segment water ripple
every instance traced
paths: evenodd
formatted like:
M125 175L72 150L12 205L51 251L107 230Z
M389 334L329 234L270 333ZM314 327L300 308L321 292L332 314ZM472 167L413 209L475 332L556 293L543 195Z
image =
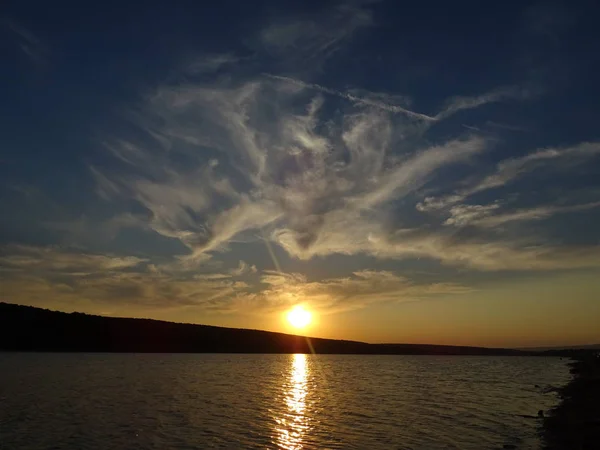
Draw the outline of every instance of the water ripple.
M498 449L507 443L523 449L539 447L536 435L537 421L519 415L535 415L539 409L549 409L556 401L554 394L541 394L533 385L561 385L569 378L565 363L555 359L536 358L295 355L21 354L0 354L0 449L116 449L279 448L288 450L311 449L450 449L455 448Z

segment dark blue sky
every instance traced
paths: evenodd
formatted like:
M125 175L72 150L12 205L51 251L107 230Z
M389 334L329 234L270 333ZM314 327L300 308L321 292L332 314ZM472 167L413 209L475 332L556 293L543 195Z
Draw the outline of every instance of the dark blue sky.
M3 62L0 83L0 275L4 300L64 309L280 329L274 317L295 304L304 303L323 318L316 334L391 340L434 339L388 326L375 334L361 317L405 316L408 304L417 303L411 322L434 317L440 303L464 302L451 325L457 327L473 308L468 299L497 298L499 290L540 289L566 277L581 277L576 310L600 315L592 300L599 290L591 281L600 263L600 142L598 5L594 2L418 2L410 5L392 0L343 2L144 2L5 2L0 9L0 50ZM549 324L529 341L600 339L597 334L556 336ZM515 307L489 300L485 313L510 322ZM505 338L507 328L499 325L496 335L481 335L473 341L495 343ZM344 317L353 325L332 326L329 318ZM514 314L533 314L544 306L537 303ZM439 340L462 341L450 328ZM557 308L566 307L566 298L552 300Z

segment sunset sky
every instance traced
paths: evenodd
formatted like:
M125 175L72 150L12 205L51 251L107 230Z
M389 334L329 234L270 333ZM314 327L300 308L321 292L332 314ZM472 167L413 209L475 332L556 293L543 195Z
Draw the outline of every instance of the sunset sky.
M35 2L10 0L0 8L0 301L53 309L291 332L284 314L298 304L312 312L313 322L304 331L307 335L368 341L510 346L585 344L600 343L600 38L597 2L263 1Z

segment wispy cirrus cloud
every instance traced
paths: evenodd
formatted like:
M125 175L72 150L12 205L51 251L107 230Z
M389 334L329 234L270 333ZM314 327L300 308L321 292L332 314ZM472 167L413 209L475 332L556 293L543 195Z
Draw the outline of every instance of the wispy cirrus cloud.
M146 260L130 257L122 258L82 253L55 247L10 246L3 249L3 254L0 258L0 276L3 286L3 294L6 298L23 303L35 303L45 297L51 297L55 303L64 305L91 302L98 306L119 304L134 307L161 309L192 307L205 312L242 312L256 314L277 313L297 303L309 304L312 309L323 314L359 309L375 303L415 301L435 296L458 294L472 291L469 287L454 283L439 283L419 284L388 271L361 270L346 277L309 281L302 274L264 271L259 279L265 289L257 289L242 280L244 276L257 274L256 267L240 260L238 267L224 272L214 272L194 275L166 273L141 266Z
M277 75L264 74L270 78L286 82L305 88L311 89L335 96L360 104L377 108L393 113L401 113L413 118L421 119L425 121L433 121L437 118L409 110L405 107L393 103L389 100L398 99L398 96L390 96L390 95L363 93L363 95L358 95L352 92L346 92L333 89L314 83L308 83L294 78ZM400 97L405 103L407 98Z
M39 68L47 63L48 57L48 48L34 33L15 20L5 18L5 19L0 20L0 25L6 32L10 36L9 39L13 40L21 51L33 65Z
M574 146L563 148L549 148L538 150L521 157L508 159L498 163L496 172L488 176L468 191L470 194L495 187L502 186L526 173L542 168L554 163L562 164L566 168L571 168L573 165L580 164L590 159L600 155L600 143L596 142L584 142Z
M195 58L189 62L184 70L188 73L197 75L198 74L208 74L213 73L228 67L237 63L241 60L241 58L231 53L225 53L223 54L218 54L206 55L199 58Z
M229 17L226 6L201 17L192 9L184 12L150 8L137 26L139 41L123 47L119 40L129 25L120 19L98 39L73 46L85 20L72 20L60 31L37 20L31 32L25 23L0 24L8 57L38 66L52 62L53 83L34 83L9 69L4 175L8 177L1 190L0 281L2 300L60 309L238 325L277 327L274 315L302 302L319 315L369 308L369 318L392 312L429 315L440 303L400 309L387 304L458 297L467 317L471 304L526 289L519 276L543 286L560 271L592 274L600 270L600 236L594 225L600 211L598 134L593 127L593 39L581 40L579 34L592 23L562 24L559 10L528 16L527 36L502 28L502 21L480 21L495 28L469 36L469 20L431 22L426 7L411 8L410 18L398 20L403 8L392 2L336 0L248 8L238 17ZM591 294L562 295L570 286L554 297L591 305ZM491 301L484 311L508 310L502 301ZM515 68L513 51L521 52L525 64ZM101 58L89 57L99 45ZM51 60L51 54L74 56Z
M128 141L116 140L111 153L133 155L119 158L129 169L104 173L95 168L100 194L135 199L151 213L150 227L161 234L181 240L192 251L189 260L205 261L209 254L226 249L229 242L241 234L267 229L267 237L292 256L303 259L334 254L368 254L383 258L431 258L442 262L485 270L568 268L591 265L593 257L577 259L583 250L547 246L543 241L529 242L526 250L522 243L502 240L462 242L447 238L441 230L443 222L428 224L420 234L404 231L389 206L413 197L443 169L468 162L492 145L484 136L468 134L433 145L422 139L422 119L343 96L323 97L311 85L305 85L274 77L235 82L230 80L207 85L161 86L144 107L148 125L156 114L164 125L153 129L148 145L135 147ZM458 204L471 194L501 186L555 161L568 160L573 164L597 155L599 146L594 143L584 143L567 148L539 150L524 156L500 161L492 174L455 193L437 198L428 196L416 208L425 212ZM487 218L496 206L457 207L445 224L459 225ZM324 113L329 101L342 112L333 119ZM574 257L551 262L556 254L569 255ZM178 159L187 161L185 166L178 165Z
M472 96L456 96L447 100L442 110L436 114L435 119L442 120L463 110L474 109L488 104L495 103L506 100L517 99L524 99L532 95L529 90L516 86L511 86L495 89L482 95Z
M380 303L415 301L438 295L450 295L471 292L472 288L454 283L438 283L422 285L416 284L407 278L399 276L391 272L385 271L362 270L353 273L347 277L321 280L310 282L301 274L274 272L266 271L261 280L268 287L260 292L269 307L278 310L286 309L295 304L307 304L312 309L322 313L332 313L364 308L371 304Z
M288 19L282 18L266 27L259 34L260 49L271 53L287 66L291 66L298 69L300 65L310 64L313 71L317 69L336 53L342 49L359 30L369 27L373 24L372 15L365 2L354 2L354 4L341 3L303 18L293 17Z
M325 99L303 87L290 91L286 82L263 78L227 87L182 86L161 88L151 99L148 112L159 114L166 126L154 132L171 140L170 156L178 151L190 163L184 168L176 168L172 160L165 159L165 151L160 143L144 149L146 162L130 164L131 158L118 158L136 169L135 176L96 175L102 195L124 195L136 199L151 212L151 227L163 235L180 239L197 255L216 250L239 233L269 226L275 228L270 236L296 256L309 252L312 244L328 237L324 232L333 224L344 226L342 222L363 214L369 215L389 202L405 197L427 182L440 168L463 162L486 148L486 139L468 135L436 145L412 144L406 136L415 133L412 124L418 118L396 118L393 114L367 104L353 102L339 105L346 112L336 121L323 129ZM199 147L189 147L188 142L212 143L212 155L208 160ZM131 153L131 143L115 142L125 146L125 152ZM111 153L121 155L121 151L110 148ZM290 236L295 246L286 245Z
M56 304L73 307L87 303L102 307L115 306L133 309L137 308L162 310L187 307L196 307L201 311L220 309L227 299L235 295L239 290L248 287L245 283L228 278L200 279L179 279L159 274L132 272L111 272L75 277L66 275L50 277L33 274L24 274L3 280L3 294L7 300L25 304L35 304L40 301L50 301Z
M246 262L240 259L238 267L234 269L231 269L229 272L231 276L241 276L250 273L256 273L257 269L255 265L251 265Z
M600 155L600 142L584 142L570 147L540 149L520 157L506 159L499 162L492 173L477 181L467 188L461 189L451 194L438 197L427 197L416 206L419 211L428 211L445 208L462 201L476 193L504 186L534 171L549 168L559 171L567 171Z
M458 96L448 99L442 109L434 115L429 115L409 110L406 104L410 102L410 97L379 93L370 93L357 89L342 91L334 89L314 83L309 83L292 77L269 74L264 74L271 78L339 97L357 103L381 109L393 113L403 114L413 118L428 122L442 121L463 110L474 109L488 104L500 102L506 100L520 100L525 99L532 95L529 90L516 86L500 88L477 96ZM467 127L477 131L477 127Z
M483 205L459 205L453 206L450 210L451 217L450 217L443 223L446 225L463 226L469 224L477 223L484 219L489 217L494 211L501 206L497 204Z
M450 208L451 217L446 220L443 224L457 226L472 225L483 227L491 228L513 222L518 222L538 220L542 220L554 215L584 211L600 207L600 202L592 202L588 203L571 205L554 205L540 206L518 209L497 213L500 207L500 204L482 205L457 205Z
M12 271L25 271L29 273L40 272L52 272L74 274L82 274L106 271L114 271L136 267L147 260L131 256L122 257L99 254L89 254L84 252L66 251L57 246L40 247L21 245L9 245L1 248L0 261L0 267Z
M102 198L135 200L149 212L148 227L162 235L180 240L191 251L173 263L179 268L207 262L215 253L226 251L234 240L257 240L259 234L286 251L292 257L307 260L316 256L364 254L388 259L425 258L481 270L548 269L592 266L595 249L572 248L525 236L519 242L498 232L493 237L448 235L449 228L478 224L482 228L543 218L573 209L545 209L541 204L528 211L510 211L503 200L485 205L463 204L470 195L505 186L537 170L558 165L565 169L596 156L600 148L596 142L585 142L568 147L547 148L497 161L491 174L481 176L477 158L498 143L476 130L457 126L452 133L436 134L434 126L459 112L507 100L521 100L531 97L531 90L518 87L498 88L474 97L451 95L440 111L430 115L414 111L409 96L371 92L360 89L335 89L290 75L275 75L241 66L242 62L230 54L205 58L207 72L228 64L228 75L163 85L147 95L132 116L144 139L118 136L105 140L106 150L122 165L109 171L96 166L90 168L97 182L97 192ZM270 26L261 33L262 48L284 60L291 49L310 51L327 59L358 29L371 25L370 13L361 6L344 7L320 18L308 18ZM465 171L478 167L461 180L462 188L435 196L420 197L422 190L442 186L449 170ZM330 21L348 14L355 18L342 30L330 29ZM443 212L415 217L414 204L420 213ZM298 31L310 21L303 36Z
M354 220L343 220L322 231L328 239L316 241L309 251L298 248L292 237L284 233L276 239L288 252L303 259L334 254L352 255L363 254L375 256L384 259L431 259L446 265L467 268L480 271L533 270L539 271L596 267L600 267L600 247L596 245L583 245L569 246L545 242L537 237L525 236L517 240L499 238L495 236L462 236L445 233L429 226L419 229L397 229L390 231L380 221L363 219L355 216Z
M78 218L73 220L57 221L48 222L44 225L49 229L59 231L63 237L63 243L70 245L80 245L89 241L106 242L113 240L119 233L122 229L140 229L147 228L147 218L127 212L121 214L117 214L105 220L94 219L86 215L82 215Z
M164 271L144 259L129 256L125 257L89 253L71 248L11 245L3 247L0 257L0 280L3 286L3 296L6 300L24 303L35 303L40 300L51 300L56 303L77 305L83 302L91 302L96 304L138 306L158 308L193 306L208 309L214 308L214 303L246 291L249 286L238 278L255 271L255 267L241 261L238 267L224 272L213 272L196 275L184 272Z

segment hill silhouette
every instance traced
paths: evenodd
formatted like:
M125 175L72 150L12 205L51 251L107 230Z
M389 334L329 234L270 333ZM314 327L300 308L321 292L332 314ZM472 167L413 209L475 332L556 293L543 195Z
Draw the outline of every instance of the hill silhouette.
M104 317L79 313L67 313L26 306L0 302L0 350L9 351L97 352L240 353L297 353L350 354L473 355L536 355L540 352L478 347L410 344L374 344L352 341L315 338L264 331L179 323L148 319Z

